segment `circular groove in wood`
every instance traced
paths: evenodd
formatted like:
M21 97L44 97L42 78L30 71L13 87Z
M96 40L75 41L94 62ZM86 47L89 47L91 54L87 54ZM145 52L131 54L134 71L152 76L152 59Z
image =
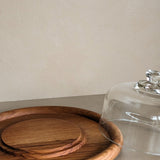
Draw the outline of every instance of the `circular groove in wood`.
M46 159L53 158L61 156L67 155L78 150L79 149L86 143L86 138L84 137L80 143L76 145L71 147L72 148L68 148L64 150L62 150L58 152L55 152L51 153L53 152L45 154L39 154L33 153L27 154L29 153L22 154L22 156L28 158L28 157L32 158L41 159Z
M1 135L2 140L3 144L3 148L5 145L5 149L10 150L11 148L15 150L16 151L11 151L15 154L27 155L31 154L30 157L43 157L41 158L48 157L56 157L60 155L64 155L70 153L71 153L77 150L85 144L85 137L82 131L79 127L72 123L61 119L51 118L43 118L39 119L34 119L23 121L13 124L6 128L4 130ZM38 149L34 149L34 145L39 146ZM29 143L32 142L32 144ZM46 144L47 141L47 146Z
M86 139L85 136L82 136L80 141L69 146L69 145L65 148L61 149L63 148L58 148L52 149L52 148L48 150L49 149L43 150L31 150L31 152L28 152L28 150L24 151L26 150L24 150L13 148L11 147L6 145L6 144L1 141L0 144L1 148L2 148L9 153L11 153L13 155L25 157L28 159L30 158L33 159L31 158L42 159L54 158L57 157L67 155L78 150L79 149L86 143Z
M79 137L77 138L79 139L77 139L71 143L65 145L61 147L52 148L51 146L51 148L43 149L34 149L34 148L30 150L31 149L27 150L29 149L26 150L25 148L22 150L28 151L30 151L28 152L35 154L33 153L37 154L35 153L40 154L47 154L61 151L67 149L71 148L75 146L80 146L81 142L82 142L86 141L85 136L82 132Z
M57 146L59 141L61 145L62 143L60 142L67 140L71 140L72 142L76 140L80 137L81 133L81 129L74 124L70 122L61 119L51 118L41 118L39 119L32 119L18 122L18 123L13 124L8 127L4 129L1 135L3 142L10 146L18 148L19 145L21 148L30 144L31 141L32 143L32 145L41 145L45 142L50 143L55 142L53 143L57 142L57 145L56 143Z

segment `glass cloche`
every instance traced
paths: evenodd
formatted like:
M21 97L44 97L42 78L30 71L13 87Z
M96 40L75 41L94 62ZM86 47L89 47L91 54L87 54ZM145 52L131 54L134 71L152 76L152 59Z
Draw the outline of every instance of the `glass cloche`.
M136 83L132 82L119 84L111 88L108 93L105 97L104 104L100 121L100 124L103 128L105 123L107 121L113 122L119 128L122 133L124 141L123 147L127 149L132 150L138 152L142 152L145 154L160 156L160 72L151 70L148 70L146 73L147 80L141 80ZM118 143L115 142L107 135L101 130L102 134L113 143ZM116 144L119 145L121 148L121 144Z

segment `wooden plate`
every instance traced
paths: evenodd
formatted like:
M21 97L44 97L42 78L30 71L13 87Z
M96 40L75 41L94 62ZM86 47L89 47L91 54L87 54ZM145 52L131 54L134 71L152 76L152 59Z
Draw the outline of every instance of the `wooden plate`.
M19 109L6 112L0 114L0 160L23 160L27 159L36 160L45 160L49 159L58 160L86 160L84 159L93 160L113 160L119 153L121 149L119 146L109 141L102 136L99 130L99 122L100 115L96 113L90 111L77 108L68 107L48 106L41 107L35 107ZM110 138L117 143L122 145L123 139L121 133L117 127L112 123L106 121L105 128L106 135Z

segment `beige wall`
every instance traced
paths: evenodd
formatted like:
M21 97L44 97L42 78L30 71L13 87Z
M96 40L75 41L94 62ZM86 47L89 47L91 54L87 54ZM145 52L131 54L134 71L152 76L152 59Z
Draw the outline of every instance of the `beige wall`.
M160 0L13 0L0 0L0 91L0 101L30 99L50 97L58 97L69 96L104 93L112 86L117 83L125 81L136 81L139 79L144 79L144 72L149 68L160 70Z

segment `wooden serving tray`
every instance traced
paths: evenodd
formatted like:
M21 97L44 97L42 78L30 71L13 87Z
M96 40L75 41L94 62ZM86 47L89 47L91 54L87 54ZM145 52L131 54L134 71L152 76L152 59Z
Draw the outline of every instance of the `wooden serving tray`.
M0 114L0 160L63 160L111 160L115 159L120 152L121 148L117 145L104 138L101 134L99 128L100 127L98 122L100 117L100 115L94 112L77 108L68 107L50 106L44 106L42 107L36 107L26 108L8 111ZM117 127L112 123L106 122L105 126L105 130L106 134L114 141L118 144L123 144L123 139L121 133Z

